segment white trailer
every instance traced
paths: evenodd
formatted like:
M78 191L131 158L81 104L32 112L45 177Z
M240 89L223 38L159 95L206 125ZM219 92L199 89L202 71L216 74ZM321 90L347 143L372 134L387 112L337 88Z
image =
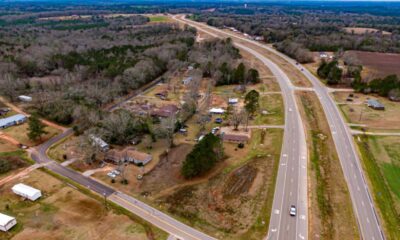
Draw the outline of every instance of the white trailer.
M21 183L20 183L18 184L17 184L12 187L12 191L16 194L28 199L32 201L34 201L41 197L42 195L40 190L36 189Z
M17 224L17 222L15 218L4 214L0 213L0 230L4 232L8 231L10 229Z
M31 102L32 101L32 97L23 95L19 95L21 96L18 96L18 98L20 101L27 102Z

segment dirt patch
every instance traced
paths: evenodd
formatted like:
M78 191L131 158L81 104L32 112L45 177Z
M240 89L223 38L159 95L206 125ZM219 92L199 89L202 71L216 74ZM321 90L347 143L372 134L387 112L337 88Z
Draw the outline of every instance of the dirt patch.
M248 165L246 165L236 170L228 177L224 191L224 196L227 197L234 197L244 193L247 193L252 185L253 182L257 174L257 169L254 168Z
M372 34L380 32L382 32L383 35L391 35L391 33L386 31L382 31L378 29L372 28L353 27L347 27L343 29L348 33L356 34L358 35L369 34L367 33Z
M184 183L185 181L180 172L182 164L185 159L186 155L189 154L193 147L192 145L188 144L181 144L170 150L168 155L164 154L160 156L160 160L158 164L149 172L144 176L142 183L140 187L141 189L145 190L147 194L157 193L161 191L174 186L178 184Z

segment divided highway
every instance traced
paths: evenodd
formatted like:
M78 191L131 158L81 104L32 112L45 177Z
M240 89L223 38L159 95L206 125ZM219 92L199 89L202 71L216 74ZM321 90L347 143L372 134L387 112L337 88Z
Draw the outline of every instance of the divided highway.
M307 199L307 148L305 132L295 97L295 88L290 80L284 72L273 62L253 49L235 41L237 37L232 34L233 43L239 48L250 53L266 65L277 79L282 91L285 107L285 123L283 144L275 191L270 223L268 235L265 239L307 239L308 233L308 219L307 214L308 210ZM182 16L172 16L175 20L192 26L203 32L215 37L228 37L227 33L186 19ZM291 205L296 205L297 209L297 216L293 217L289 215L289 209Z
M337 106L332 98L329 94L328 88L321 83L316 77L301 65L296 65L296 61L270 47L252 40L229 33L201 24L190 21L190 25L196 25L197 28L207 28L220 33L233 39L239 39L255 45L271 52L281 57L298 69L307 77L312 84L313 88L319 99L326 115L345 177L350 193L354 210L358 221L359 229L363 239L381 240L385 239L375 208L374 203L370 194L363 172L359 157L350 130L347 126ZM270 225L269 238L271 234L275 229ZM275 203L280 197L275 195L274 202L274 210L275 208ZM288 239L280 235L278 239ZM271 224L274 223L273 215L271 219ZM276 187L279 188L279 179ZM188 23L188 20L184 20Z

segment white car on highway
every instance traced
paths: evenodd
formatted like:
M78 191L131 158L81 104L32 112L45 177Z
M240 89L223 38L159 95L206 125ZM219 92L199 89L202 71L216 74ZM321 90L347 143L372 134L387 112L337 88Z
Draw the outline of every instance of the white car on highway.
M296 208L296 206L295 205L291 205L290 207L290 211L289 211L291 216L296 216L296 211L297 213Z

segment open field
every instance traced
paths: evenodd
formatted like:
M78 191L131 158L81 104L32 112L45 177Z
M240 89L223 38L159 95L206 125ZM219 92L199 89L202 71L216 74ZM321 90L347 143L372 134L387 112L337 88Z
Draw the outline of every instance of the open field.
M17 146L5 140L0 138L0 153L5 152L9 152L17 150L18 148Z
M308 131L307 136L310 155L309 174L309 231L310 239L358 239L359 235L355 217L352 208L351 200L338 157L334 145L328 124L321 106L315 94L303 92L298 94L298 102L303 106L301 109L302 116L306 121Z
M7 184L0 189L0 211L9 215L16 217L18 224L12 230L7 233L0 232L0 239L16 239L20 240L31 239L138 239L165 239L166 235L159 231L153 231L133 221L126 216L118 214L106 209L103 203L99 202L68 186L51 176L39 170L36 170L21 181L36 188L41 189L43 197L35 202L24 200L12 193L10 189L15 182Z
M7 128L3 130L3 132L15 139L21 143L28 146L34 146L46 141L47 140L56 135L60 133L60 130L47 126L45 129L45 131L49 132L45 135L41 137L43 138L41 139L36 142L31 141L28 137L27 135L28 131L28 123L24 123L24 124Z
M261 239L267 230L270 215L282 141L282 130L276 129L267 130L263 140L261 130L254 130L251 143L247 144L244 149L238 149L236 144L225 143L224 146L227 157L223 162L223 166L216 175L210 175L207 181L198 180L198 183L182 185L172 193L162 196L155 200L161 207L185 222L213 235L220 239Z
M267 124L272 125L283 125L284 123L284 108L283 99L281 95L279 94L272 94L268 95L261 95L260 98L260 110L255 117L254 121L251 121L251 124L256 125L263 125ZM268 113L264 115L260 113L265 109Z
M354 27L344 27L346 28L342 28L348 33L357 34L357 35L361 35L369 33L371 34L376 33L380 31L381 31L383 35L391 35L391 33L386 31L382 31L378 29L372 28Z
M387 137L365 136L360 136L355 138L357 144L362 157L363 168L367 174L372 191L374 200L378 207L378 211L381 217L384 221L383 225L384 227L387 239L399 239L400 233L399 225L400 227L400 137Z
M378 77L384 77L391 74L395 74L400 75L400 54L384 53L373 52L355 51L347 51L346 54L350 54L356 56L359 61L361 62L365 69L363 71L363 76L369 78L367 79L372 79Z
M1 180L10 175L17 172L21 169L26 167L30 164L29 163L27 156L25 152L21 150L15 150L11 151L12 150L5 152L0 152L0 159L3 160L7 161L8 165L8 167L2 167L2 171L0 171L0 180Z
M349 95L349 93L341 92L334 92L333 95L341 110L347 122L357 124L362 124L366 126L366 128L385 130L385 129L392 130L400 130L400 103L391 101L386 98L373 95L367 95L356 93L354 93L354 97L352 102L346 102L346 99ZM375 110L367 106L365 102L368 98L373 99L377 99L385 106L385 110Z
M150 22L167 22L172 20L167 16L161 15L160 15L147 15L147 16L150 20Z

